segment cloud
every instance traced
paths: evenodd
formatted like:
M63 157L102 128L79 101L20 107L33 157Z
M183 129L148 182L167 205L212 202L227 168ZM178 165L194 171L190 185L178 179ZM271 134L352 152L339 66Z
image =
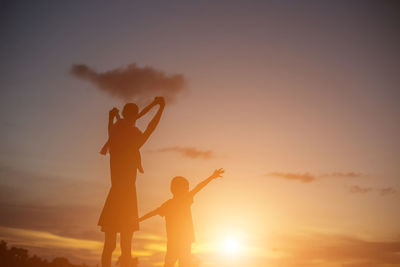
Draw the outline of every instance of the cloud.
M365 174L357 172L332 172L334 173L327 174L323 174L318 177L341 177L356 178L366 176Z
M366 175L362 173L356 172L334 172L329 174L315 175L308 172L304 173L279 172L271 172L264 175L266 176L280 178L288 180L296 181L300 181L304 183L310 183L315 181L318 179L322 178L345 177L352 178L365 177ZM397 190L391 187L381 188L369 187L365 187L357 185L354 185L349 188L348 192L352 194L364 194L374 192L378 192L381 196L385 196L397 193Z
M356 193L363 194L368 193L374 190L372 189L374 188L368 187L361 187L357 185L353 185L355 186L351 186L349 190L350 193Z
M179 153L183 156L189 158L195 159L198 158L207 159L214 158L215 156L213 151L211 150L199 150L193 147L182 147L177 146L173 147L169 147L156 150L156 152L175 152Z
M289 180L296 180L300 181L304 183L307 183L315 181L316 177L315 176L308 173L301 174L297 173L292 173L276 172L272 172L265 175L268 176L286 179Z
M70 177L58 177L31 171L21 170L6 166L0 164L0 226L16 227L50 231L55 234L65 235L70 237L98 239L101 240L103 237L99 231L94 232L92 227L96 225L102 204L104 203L105 191L99 183L95 181ZM90 190L82 190L82 188L90 188Z
M374 191L379 193L379 195L384 196L390 195L395 193L397 192L394 188L390 187L382 188L364 187L359 186L357 185L353 185L355 186L351 186L349 190L350 193L362 194L369 193Z
M168 75L164 72L150 67L139 67L135 64L131 64L124 68L118 68L103 72L97 72L92 68L84 64L76 64L71 66L70 73L75 77L92 82L98 89L109 94L109 95L123 99L124 101L133 100L140 100L157 96L164 96L169 103L174 102L179 94L186 90L186 84L185 77L181 74L176 74Z
M394 188L390 187L386 187L388 188L383 188L378 190L380 195L383 196L384 196L396 193L397 192Z
M24 203L28 202L33 203L47 203L64 202L68 199L69 203L85 201L93 201L103 192L102 185L96 180L83 179L80 177L73 177L47 174L36 171L30 171L0 164L0 202L13 203ZM81 190L82 186L87 188L91 188L90 192L85 192Z
M266 176L270 176L282 178L290 180L298 180L306 183L313 182L320 178L326 178L343 177L354 178L367 176L365 174L357 172L336 172L317 175L307 172L303 174L299 173L281 172L271 172L266 175Z
M99 240L103 238L99 231L93 232L93 225L96 225L100 210L99 207L78 205L51 205L19 203L8 203L0 202L0 226L3 226L19 228L26 228L44 231L49 231L56 234L77 238L87 238Z

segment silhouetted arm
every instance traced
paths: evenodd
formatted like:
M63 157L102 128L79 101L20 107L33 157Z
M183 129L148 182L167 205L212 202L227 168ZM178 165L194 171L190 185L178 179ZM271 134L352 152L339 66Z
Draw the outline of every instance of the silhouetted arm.
M138 119L139 118L143 116L151 110L157 103L158 102L154 101L153 102L149 104L149 105L142 109L138 115Z
M190 193L193 197L196 194L208 184L213 180L217 178L222 177L221 175L225 172L224 171L221 167L220 169L215 170L213 174L209 177L198 184L194 189L190 191Z
M145 220L150 218L159 214L159 208L156 209L150 212L139 218L139 222L141 222Z
M159 122L165 106L165 103L164 98L160 97L156 97L155 101L154 102L155 104L159 104L159 108L157 112L153 118L148 125L145 131L144 130L142 141L140 145L141 146L145 143L150 136L152 134Z

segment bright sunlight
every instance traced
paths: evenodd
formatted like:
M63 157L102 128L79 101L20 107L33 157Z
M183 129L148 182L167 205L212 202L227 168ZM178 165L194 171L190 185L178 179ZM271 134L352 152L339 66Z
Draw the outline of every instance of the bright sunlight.
M226 254L230 255L230 256L239 254L240 253L242 249L242 245L240 241L237 237L227 237L229 238L225 238L221 243L221 249L224 254Z

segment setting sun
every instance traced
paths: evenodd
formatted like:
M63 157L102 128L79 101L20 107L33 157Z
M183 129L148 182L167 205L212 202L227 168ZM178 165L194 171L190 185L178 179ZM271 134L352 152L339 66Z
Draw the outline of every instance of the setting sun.
M237 237L227 237L229 238L225 238L221 243L221 249L223 253L228 255L231 256L240 254L240 253L242 250L242 245L240 241Z
M233 238L232 239L228 239L224 240L223 247L224 252L228 254L235 254L240 251L240 245L238 240Z

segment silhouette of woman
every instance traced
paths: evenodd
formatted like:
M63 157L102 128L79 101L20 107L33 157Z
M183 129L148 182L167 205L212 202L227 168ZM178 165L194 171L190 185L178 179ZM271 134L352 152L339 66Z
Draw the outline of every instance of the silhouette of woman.
M136 121L143 112L139 113L137 105L132 103L127 103L124 107L122 113L123 117L113 124L114 117L118 117L118 109L110 110L109 133L108 148L110 153L111 187L97 225L101 226L101 231L105 232L105 239L102 257L102 267L110 267L112 254L116 246L116 241L117 233L120 233L121 257L120 259L121 267L128 267L131 259L131 243L134 231L139 230L137 200L135 183L136 179L137 169L141 167L140 153L139 149L144 144L155 129L160 120L163 111L166 103L162 97L156 97L154 101L147 107L145 108L146 112L156 105L159 105L159 109L143 133L135 126Z

